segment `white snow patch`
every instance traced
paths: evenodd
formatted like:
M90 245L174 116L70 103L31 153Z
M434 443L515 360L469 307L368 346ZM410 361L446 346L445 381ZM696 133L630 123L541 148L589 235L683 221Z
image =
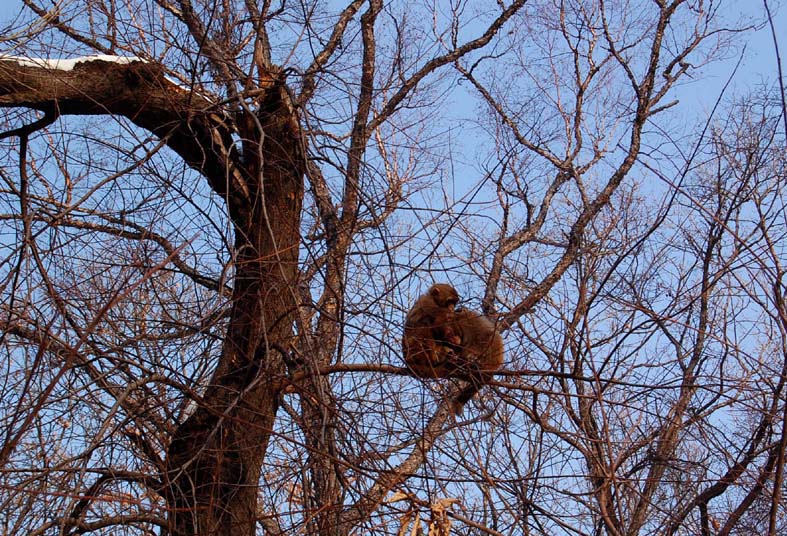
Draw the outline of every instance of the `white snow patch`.
M97 61L102 61L120 64L129 64L135 62L145 62L145 60L136 56L95 55L69 59L58 59L30 58L0 54L0 60L9 60L14 61L21 66L35 67L39 67L63 71L71 71L78 63Z

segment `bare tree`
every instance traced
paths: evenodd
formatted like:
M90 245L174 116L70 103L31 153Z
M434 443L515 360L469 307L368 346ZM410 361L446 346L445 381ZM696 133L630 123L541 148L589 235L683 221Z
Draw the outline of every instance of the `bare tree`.
M51 8L25 0L26 16L9 32L0 61L0 104L5 110L2 179L2 345L8 357L3 384L0 504L6 533L322 534L553 534L729 533L764 523L774 535L782 523L784 381L785 329L779 228L783 162L771 107L751 131L749 110L734 112L741 125L677 142L675 85L721 50L733 33L718 16L716 3L699 0L403 4L356 0L341 6L317 2L65 1ZM451 280L473 306L496 318L507 339L507 368L460 421L453 419L449 400L458 380L425 383L411 377L399 360L402 315L425 279Z

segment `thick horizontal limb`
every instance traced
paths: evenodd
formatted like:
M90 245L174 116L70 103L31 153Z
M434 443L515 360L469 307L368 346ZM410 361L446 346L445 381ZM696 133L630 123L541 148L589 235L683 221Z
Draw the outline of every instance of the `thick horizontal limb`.
M210 100L169 80L160 65L131 58L104 56L91 57L78 60L43 60L0 56L0 107L26 107L57 115L116 115L126 117L138 126L154 133L162 139L192 167L207 177L218 195L231 197L238 201L249 199L249 192L238 163L239 156L233 142L230 122Z

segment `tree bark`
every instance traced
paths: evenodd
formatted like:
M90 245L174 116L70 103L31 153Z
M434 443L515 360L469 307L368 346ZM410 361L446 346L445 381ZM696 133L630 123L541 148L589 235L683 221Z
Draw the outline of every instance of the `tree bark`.
M178 430L168 450L168 502L172 506L173 534L254 534L255 512L261 467L278 405L277 384L284 371L283 352L287 352L292 341L297 303L293 289L297 278L300 214L303 194L301 145L296 122L287 103L287 93L283 86L275 86L262 103L258 117L260 129L250 129L247 135L264 137L262 143L248 139L243 153L249 153L244 175L248 176L252 202L250 207L234 207L236 271L231 318L220 362L205 397L206 406L199 408Z

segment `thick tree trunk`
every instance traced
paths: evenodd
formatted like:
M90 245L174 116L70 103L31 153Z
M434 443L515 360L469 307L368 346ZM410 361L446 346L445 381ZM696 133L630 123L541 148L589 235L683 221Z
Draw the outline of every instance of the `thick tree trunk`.
M244 135L244 169L252 200L250 206L229 206L235 227L236 267L232 312L220 362L204 398L205 403L179 428L168 450L166 495L170 510L170 530L173 535L252 535L255 531L257 492L262 464L278 406L278 388L284 369L282 355L291 345L297 303L294 292L298 269L299 227L303 192L302 151L296 122L283 87L273 87L262 106L256 120L247 121L253 126Z

